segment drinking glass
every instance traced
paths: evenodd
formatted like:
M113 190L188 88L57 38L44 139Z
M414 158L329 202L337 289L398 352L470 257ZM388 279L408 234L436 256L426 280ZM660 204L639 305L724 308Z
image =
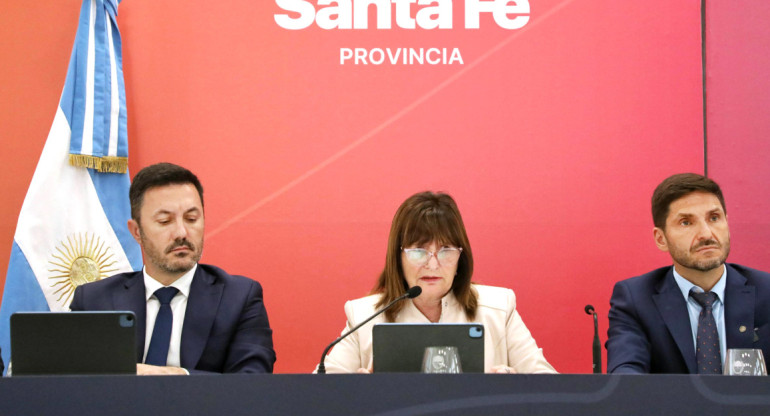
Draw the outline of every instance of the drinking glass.
M767 376L767 371L765 361L761 349L728 349L723 367L723 375L742 375Z

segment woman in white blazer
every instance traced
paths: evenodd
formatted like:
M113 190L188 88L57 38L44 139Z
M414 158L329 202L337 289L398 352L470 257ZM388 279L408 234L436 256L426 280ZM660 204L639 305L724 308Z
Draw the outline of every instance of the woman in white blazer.
M485 328L485 371L500 373L556 373L554 369L546 360L516 310L516 299L513 290L472 284L473 256L464 225L455 201L445 193L422 192L409 197L397 210L391 226L384 270L370 296L350 301L345 304L347 321L344 333L372 315L377 310L405 293L408 288L419 285L423 291L418 297L400 302L340 342L325 359L327 373L372 372L372 326L381 322L415 323L482 323Z

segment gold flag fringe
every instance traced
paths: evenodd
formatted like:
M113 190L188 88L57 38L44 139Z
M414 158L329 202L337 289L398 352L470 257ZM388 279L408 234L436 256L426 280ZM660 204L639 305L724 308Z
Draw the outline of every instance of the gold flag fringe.
M99 157L87 155L83 155L69 154L69 161L70 165L78 167L83 167L91 169L96 169L98 170L101 165L101 158Z
M101 172L116 173L126 173L128 166L128 161L127 157L119 157L107 156L102 158L101 168L97 169Z
M100 172L115 173L126 173L128 165L128 161L126 157L111 157L113 156L99 157L96 156L69 154L69 161L70 165L78 167L83 167L96 170Z

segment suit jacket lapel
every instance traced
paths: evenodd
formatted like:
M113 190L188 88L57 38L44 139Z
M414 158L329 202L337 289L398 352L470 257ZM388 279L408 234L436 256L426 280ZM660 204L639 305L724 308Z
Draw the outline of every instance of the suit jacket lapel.
M185 314L182 335L180 357L182 368L194 369L199 361L210 334L212 326L216 316L224 287L223 283L214 276L207 273L198 265L191 284L190 293Z
M754 324L755 294L755 287L746 285L747 279L731 266L727 265L727 279L724 304L726 342L727 348L753 348Z
M125 275L122 287L124 290L113 293L113 303L116 310L134 311L136 318L136 340L137 362L142 362L144 354L146 327L146 306L145 289L142 271Z
M697 373L692 331L689 320L689 315L686 303L679 288L674 279L672 267L666 275L663 281L658 288L658 294L652 296L660 315L673 338L688 368L690 373Z

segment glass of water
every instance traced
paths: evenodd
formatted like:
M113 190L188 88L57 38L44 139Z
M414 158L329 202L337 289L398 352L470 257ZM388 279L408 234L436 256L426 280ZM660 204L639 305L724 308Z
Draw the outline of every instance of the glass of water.
M451 346L432 346L426 348L423 359L422 370L423 373L455 374L462 373L461 361L457 347Z
M767 376L767 371L765 361L761 349L728 349L723 367L723 375L730 375Z

